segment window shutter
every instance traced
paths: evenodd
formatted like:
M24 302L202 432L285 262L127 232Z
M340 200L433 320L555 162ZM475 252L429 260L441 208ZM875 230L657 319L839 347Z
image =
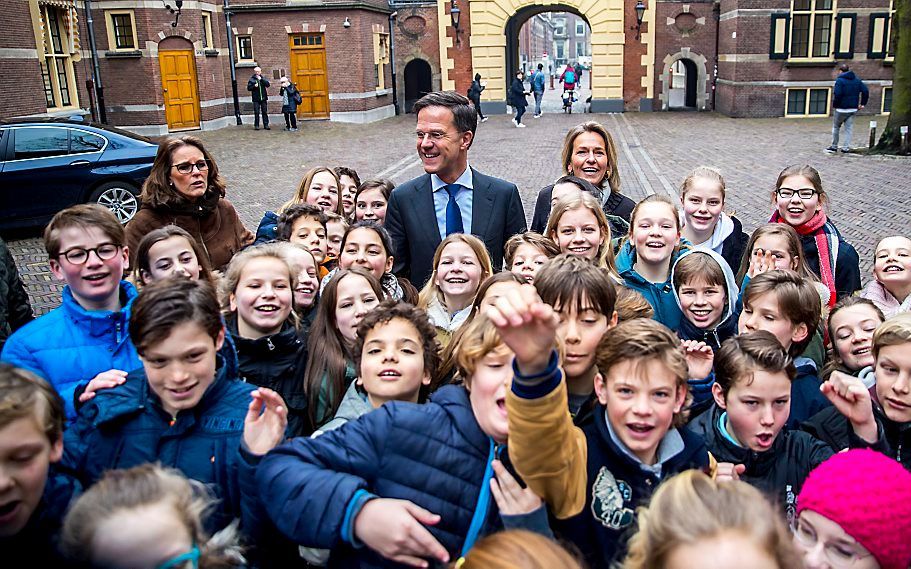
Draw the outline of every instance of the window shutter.
M853 58L855 43L855 33L857 14L840 14L836 15L835 42L834 57L837 59L849 59Z
M770 59L787 59L789 56L789 43L790 13L772 13L771 18L770 41L769 55Z
M887 55L888 47L886 44L886 40L890 16L888 13L875 13L870 15L868 55L869 59L884 59Z

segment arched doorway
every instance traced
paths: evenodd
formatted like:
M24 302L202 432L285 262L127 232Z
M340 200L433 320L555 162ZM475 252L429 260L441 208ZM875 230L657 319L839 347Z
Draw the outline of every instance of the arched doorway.
M693 53L685 48L680 52L666 57L664 61L664 69L661 76L662 90L660 97L663 110L707 110L707 86L706 57Z
M160 69L166 121L170 132L185 130L198 129L200 125L200 107L195 56L192 44L184 38L168 37L160 42L158 48L158 56Z
M414 59L406 64L404 71L405 101L405 112L410 113L415 102L426 94L432 91L432 83L431 79L432 73L431 68L428 62L422 59Z

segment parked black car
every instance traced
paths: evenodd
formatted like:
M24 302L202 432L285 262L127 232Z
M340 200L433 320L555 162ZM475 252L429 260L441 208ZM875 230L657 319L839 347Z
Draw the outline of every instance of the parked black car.
M82 203L98 203L110 209L123 224L129 221L139 209L140 187L150 172L158 145L146 137L111 127L65 119L39 119L18 121L0 121L0 229L44 224L57 212L72 205Z

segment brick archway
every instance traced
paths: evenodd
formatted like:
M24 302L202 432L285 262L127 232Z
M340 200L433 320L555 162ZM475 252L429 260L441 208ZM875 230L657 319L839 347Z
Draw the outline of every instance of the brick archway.
M662 74L660 78L661 84L661 93L658 97L661 102L661 110L668 110L670 101L671 78L671 68L678 60L689 60L694 64L697 74L695 83L696 93L696 109L701 111L707 109L707 95L709 78L707 72L707 60L703 55L691 52L689 48L683 48L680 52L664 57Z
M623 110L623 79L625 31L623 0L489 0L471 0L469 4L471 28L470 40L472 69L488 81L488 87L482 94L482 100L494 106L502 105L505 110L507 68L507 25L522 22L537 13L548 11L569 11L577 13L587 20L591 28L592 67L592 110L598 112Z

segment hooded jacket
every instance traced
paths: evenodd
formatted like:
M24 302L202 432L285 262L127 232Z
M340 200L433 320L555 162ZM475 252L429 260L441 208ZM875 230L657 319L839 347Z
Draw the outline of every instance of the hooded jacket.
M722 256L731 270L735 273L739 270L744 252L749 238L743 230L740 220L721 211L721 213L712 235L707 242L692 245L700 249L710 249ZM683 215L681 211L681 219Z
M839 75L835 81L832 109L858 109L861 105L866 106L869 98L869 91L865 84L857 77L853 71L847 71Z
M616 258L616 264L618 272L625 286L642 294L655 311L654 319L672 330L678 330L683 316L675 296L669 270L668 280L662 283L650 283L633 268L636 261L636 252L631 242L627 240L622 246ZM671 268L675 264L680 252L671 258Z
M61 306L16 331L6 342L0 359L14 365L33 371L50 382L64 400L67 419L71 423L76 417L74 394L99 373L113 368L129 372L141 367L141 362L129 336L128 327L132 303L138 294L135 287L127 281L120 281L120 296L123 307L119 312L86 310L75 299L69 286L64 287Z
M676 271L681 260L693 254L707 254L720 266L724 276L726 301L721 319L712 328L700 328L683 316L676 331L679 337L684 340L694 340L704 342L717 352L724 341L737 333L737 327L739 316L738 306L739 291L734 274L722 255L711 249L696 248L682 252L677 258L672 267L670 281L673 285ZM673 297L682 314L683 310L676 287L672 287Z
M874 279L867 283L861 292L860 296L873 302L883 313L887 319L897 314L911 311L911 294L903 299L898 299L894 296L878 281Z
M290 322L286 322L278 333L257 339L242 338L238 331L237 315L232 315L226 318L227 328L236 346L238 360L239 378L244 382L274 390L282 397L288 408L288 426L287 433L289 437L309 435L312 431L308 410L308 400L305 390L304 374L307 360L307 343L301 339L296 329Z
M256 472L260 495L271 496L266 505L270 517L284 534L303 546L333 549L328 567L402 567L365 547L354 548L354 520L367 500L377 497L408 500L441 516L441 522L426 528L447 550L453 559L458 558L478 509L479 534L483 535L502 527L499 511L488 489L486 470L494 456L506 461L508 456L479 426L472 409L467 390L461 386L445 386L436 392L429 403L421 405L393 401L341 427L315 438L298 438L275 449L263 458Z

